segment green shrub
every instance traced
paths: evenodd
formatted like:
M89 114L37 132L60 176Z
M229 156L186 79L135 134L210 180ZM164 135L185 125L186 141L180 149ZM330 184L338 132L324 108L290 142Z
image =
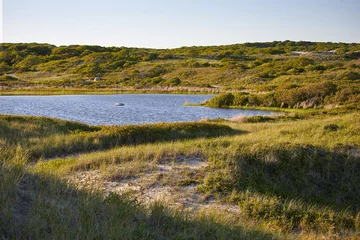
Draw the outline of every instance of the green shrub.
M348 80L356 80L360 79L360 74L359 72L351 71L348 71L344 72L341 76L343 79Z
M277 94L277 102L282 104L284 107L288 106L293 107L304 102L311 107L313 107L316 105L323 104L325 97L334 94L337 90L337 85L331 82L324 82L317 84L310 84L306 86L298 88L293 88L289 90L283 90Z
M340 127L336 124L329 124L324 126L324 130L329 131L337 131L339 128Z
M246 106L249 102L249 94L247 93L234 93L233 96L234 94L233 105L236 106Z
M182 81L181 82L180 78L175 78L171 79L164 81L162 85L172 86L176 86L180 85Z
M207 101L205 105L209 107L219 108L224 107L228 107L232 105L233 105L234 97L234 95L230 93L224 93L226 94L221 94L215 97L210 99L211 100Z
M253 117L248 117L244 119L244 122L247 123L251 123L266 122L273 121L276 119L266 116L251 116Z

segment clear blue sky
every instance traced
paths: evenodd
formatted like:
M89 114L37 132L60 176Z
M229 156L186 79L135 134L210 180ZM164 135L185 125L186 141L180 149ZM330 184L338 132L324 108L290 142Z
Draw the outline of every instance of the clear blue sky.
M360 0L177 0L45 0L3 0L3 42L34 42L49 43L57 45L82 44L109 46L126 46L160 48L169 48L198 45L220 45L237 43L282 40L297 40L347 42L360 42Z

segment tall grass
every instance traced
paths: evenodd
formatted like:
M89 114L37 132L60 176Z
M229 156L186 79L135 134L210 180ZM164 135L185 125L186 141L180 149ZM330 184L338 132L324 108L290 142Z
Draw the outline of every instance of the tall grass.
M0 140L12 145L19 144L27 148L31 159L46 158L99 150L112 148L125 145L132 145L156 142L169 141L209 137L216 137L224 135L233 135L240 132L227 126L219 124L203 122L181 123L164 123L139 125L109 126L94 127L79 123L38 117L29 117L3 116L0 120Z
M360 169L360 162L358 157L352 156L350 152L329 151L309 145L303 146L286 144L276 145L270 146L249 146L241 145L232 153L214 154L209 160L210 166L213 170L204 180L203 184L199 187L200 191L213 194L219 197L226 197L229 201L238 203L243 212L250 217L268 221L273 224L280 226L285 230L299 230L325 232L329 229L336 232L349 231L359 231L360 193L359 183L360 179L356 174Z
M51 157L72 154L82 152L86 152L117 147L125 145L132 145L156 142L169 141L207 137L215 137L223 135L235 134L236 132L227 126L215 124L198 122L196 123L167 123L138 125L140 126L131 125L115 127L104 127L99 131L88 133L90 132L78 132L67 135L68 136L60 135L51 136L48 138L41 138L37 139L32 142L29 150L32 157Z
M92 127L55 120L21 117L3 117L0 124L7 127L0 134L1 158L1 189L7 196L0 194L1 206L2 235L6 238L13 236L29 238L111 238L132 236L145 239L158 239L165 238L182 239L191 238L195 239L214 238L220 239L257 238L275 238L279 234L283 237L293 233L296 237L315 238L320 236L354 238L359 237L360 179L357 174L360 170L359 159L360 136L359 131L360 115L355 112L350 114L330 115L323 114L301 118L275 118L268 122L225 123L229 126L205 123L191 123L163 124L117 127ZM207 217L193 216L175 213L160 205L148 209L115 195L104 200L101 193L80 191L65 183L60 179L73 172L115 167L130 164L141 167L148 163L160 163L191 157L199 158L208 163L204 178L198 180L197 191L224 202L236 203L241 210L241 215L225 227L217 212L212 221ZM25 166L28 161L41 160L41 156L63 156L57 159L37 162L34 167ZM257 223L262 230L256 227L241 229L245 221ZM26 130L20 130L26 125L31 126ZM19 209L30 209L25 211L19 213ZM269 230L275 235L266 235ZM42 122L49 121L48 126ZM69 156L74 153L82 154Z
M256 238L267 239L276 239L271 235L257 231L245 230L238 226L234 226L215 221L208 217L200 215L196 216L191 216L184 213L171 211L160 203L156 203L148 208L139 205L134 201L125 199L115 194L111 194L105 198L98 192L88 192L77 190L56 177L45 174L35 174L27 173L24 167L28 159L26 153L20 147L14 151L1 151L0 180L0 189L0 237L4 239L106 239L235 239L252 239Z

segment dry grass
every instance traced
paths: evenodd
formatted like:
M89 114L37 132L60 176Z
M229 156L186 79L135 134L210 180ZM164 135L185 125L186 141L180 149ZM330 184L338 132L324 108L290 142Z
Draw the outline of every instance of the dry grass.
M12 117L3 117L1 137L4 146L2 154L3 164L1 168L2 186L1 190L8 197L2 198L1 219L4 224L1 233L6 239L10 236L40 238L66 236L72 238L85 238L96 236L107 238L114 236L126 238L127 234L147 239L170 238L185 239L189 238L200 239L212 237L227 239L279 238L357 238L359 229L359 180L357 176L360 140L359 130L360 114L355 112L350 114L334 115L318 115L297 120L292 117L285 118L281 116L270 122L256 122L250 123L226 122L230 127L241 131L234 135L211 138L196 138L173 142L168 141L120 146L114 148L37 162L35 165L27 165L28 156L25 143L15 151L10 151L17 145L32 139L50 136L54 133L63 133L57 137L65 139L77 129L91 133L99 131L80 124L42 118ZM91 230L95 226L104 228L98 234ZM326 129L336 124L336 131ZM70 222L64 218L65 214L70 215ZM82 226L82 230L76 233L77 226ZM22 131L25 124L31 127Z

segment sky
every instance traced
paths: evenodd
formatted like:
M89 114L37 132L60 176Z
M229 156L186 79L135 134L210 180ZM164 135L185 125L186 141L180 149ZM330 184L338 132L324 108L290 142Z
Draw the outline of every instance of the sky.
M249 42L259 42L289 40L299 41L352 42L360 43L360 0L176 0L38 0L1 0L2 4L2 20L0 41L13 43L28 42L50 43L56 45L84 44L91 45L160 48L174 48L184 46L195 46L222 45Z

